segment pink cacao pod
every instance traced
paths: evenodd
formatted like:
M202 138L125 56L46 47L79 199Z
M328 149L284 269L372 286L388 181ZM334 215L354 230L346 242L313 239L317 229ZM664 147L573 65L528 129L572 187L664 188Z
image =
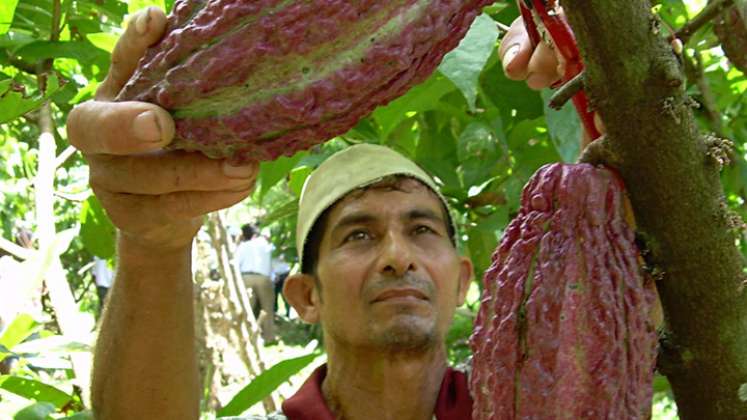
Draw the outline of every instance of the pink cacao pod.
M650 414L657 337L650 315L655 299L654 283L645 280L632 229L626 215L626 200L622 180L612 171L587 164L553 164L542 167L524 188L519 215L508 225L501 243L493 255L493 263L484 276L484 293L470 344L473 351L470 385L474 400L473 420L648 419Z
M397 98L432 73L447 52L456 47L481 9L493 0L177 0L168 19L168 28L163 39L146 53L133 76L116 99L153 102L170 111L175 119L176 135L170 148L200 151L212 158L231 158L236 161L269 160L307 148L347 131L376 107Z

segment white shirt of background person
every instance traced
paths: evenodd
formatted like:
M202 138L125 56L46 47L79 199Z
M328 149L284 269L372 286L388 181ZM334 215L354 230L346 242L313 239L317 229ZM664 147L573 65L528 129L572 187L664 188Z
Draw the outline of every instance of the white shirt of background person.
M254 273L263 275L269 277L272 275L272 259L271 259L273 247L262 235L257 235L249 241L244 241L239 244L236 253L235 262L239 270L242 274L249 273Z
M107 261L102 259L98 257L94 257L94 265L92 271L95 279L96 285L102 287L111 288L114 280L114 276L112 270L108 266Z

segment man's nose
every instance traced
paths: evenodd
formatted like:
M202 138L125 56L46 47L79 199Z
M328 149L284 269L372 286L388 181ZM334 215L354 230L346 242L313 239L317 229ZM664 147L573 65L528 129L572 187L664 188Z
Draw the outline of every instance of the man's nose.
M397 233L389 232L381 243L381 248L378 265L381 273L392 276L403 276L409 271L415 271L416 267L414 259L414 254L410 243L404 235Z

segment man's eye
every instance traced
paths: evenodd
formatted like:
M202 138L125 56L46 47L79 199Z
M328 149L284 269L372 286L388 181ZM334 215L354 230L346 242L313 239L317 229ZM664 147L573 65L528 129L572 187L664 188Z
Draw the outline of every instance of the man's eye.
M357 230L352 232L345 237L344 242L357 241L369 239L370 237L369 233L366 231L361 230Z
M414 232L415 234L434 233L436 232L428 226L424 225L419 225L415 228Z

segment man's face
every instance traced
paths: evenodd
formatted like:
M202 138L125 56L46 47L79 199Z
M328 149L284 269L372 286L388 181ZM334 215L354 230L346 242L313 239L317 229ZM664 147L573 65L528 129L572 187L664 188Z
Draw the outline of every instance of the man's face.
M335 205L329 213L319 250L317 273L321 286L318 297L319 316L327 338L349 346L361 346L390 351L418 351L442 343L452 319L455 308L463 303L472 270L469 260L458 255L450 240L446 216L436 195L417 181L407 179L399 182L396 189L375 187L358 194L351 194Z

